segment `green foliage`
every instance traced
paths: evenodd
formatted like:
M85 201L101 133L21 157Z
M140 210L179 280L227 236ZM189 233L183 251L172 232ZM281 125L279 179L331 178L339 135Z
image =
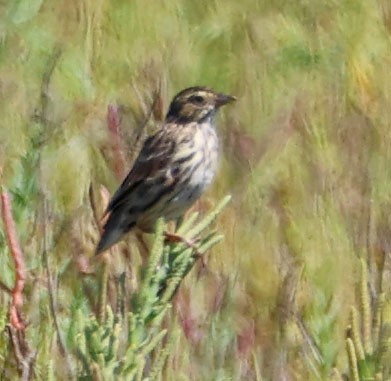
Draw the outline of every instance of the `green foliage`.
M354 306L351 310L350 325L348 334L349 336L346 341L347 353L349 361L350 376L349 380L353 381L368 380L388 380L391 376L391 370L390 366L391 360L390 344L391 340L390 319L391 300L381 291L384 287L380 283L380 292L377 296L377 302L375 306L371 307L370 299L367 280L367 267L364 261L361 259L360 299L360 314Z
M231 197L226 197L217 207L202 220L192 227L196 215L191 216L188 221L183 223L178 230L186 240L198 240L196 249L188 246L184 243L177 243L169 245L164 245L164 225L162 220L158 221L153 245L146 265L142 275L140 287L132 296L131 300L132 308L128 316L121 316L121 312L115 313L108 306L105 320L101 324L95 316L88 317L78 308L74 309L74 316L72 316L72 345L80 364L78 372L78 379L83 380L97 379L108 380L133 380L150 379L148 374L155 374L156 378L161 372L168 354L163 341L169 342L171 334L161 326L171 306L172 299L181 282L199 256L203 254L223 237L208 232L205 237L205 232Z
M352 369L352 378L389 377L389 274L378 269L384 257L388 269L390 239L391 115L388 111L391 97L390 49L391 9L388 0L331 1L233 0L200 1L84 0L79 1L19 0L0 2L0 164L2 184L13 196L13 211L26 260L27 274L23 315L27 325L26 338L35 362L35 379L71 379L81 370L86 375L106 375L107 369L120 369L129 334L144 344L143 351L156 344L145 364L151 378L180 380L215 379L280 380L342 380ZM193 251L178 242L164 248L157 241L147 268L141 264L139 243L133 237L118 247L105 266L90 262L98 234L88 191L103 183L112 193L122 179L115 176L116 159L106 121L108 104L119 105L122 152L128 168L137 149L134 137L144 123L157 88L163 114L173 93L190 85L207 85L239 97L235 105L222 111L218 121L224 154L216 183L196 207L202 217L226 194L232 194L233 201L219 218L215 235L209 226L196 244L202 252L223 234L225 239L214 249L206 266L190 273ZM17 379L20 374L7 330L0 338L0 363L4 379ZM4 234L0 233L1 282L10 289L15 277ZM195 214L186 218L177 233L194 239L201 229ZM365 258L369 270L357 293L364 302L355 303L359 265L356 257ZM2 328L8 320L9 295L1 289L0 305ZM87 366L76 355L76 338L80 339ZM160 121L149 119L142 134L156 129ZM180 301L177 309L167 307L175 290ZM98 196L95 205L98 220L104 203ZM346 339L346 323L350 319L354 335ZM140 355L133 354L133 363L144 369ZM146 331L161 318L150 337ZM121 327L118 343L111 336ZM383 273L383 289L379 290L379 273ZM178 281L189 272L178 290ZM54 282L51 292L48 285L49 277ZM43 252L49 257L46 267ZM50 308L50 293L55 301Z

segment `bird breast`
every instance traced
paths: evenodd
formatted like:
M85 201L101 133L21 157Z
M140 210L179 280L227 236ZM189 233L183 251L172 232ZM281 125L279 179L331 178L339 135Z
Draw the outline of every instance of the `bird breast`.
M167 175L167 178L174 178L178 176L177 171L181 171L180 180L171 196L168 209L166 212L166 218L169 219L175 218L181 214L197 200L212 181L216 173L218 165L218 158L219 148L217 135L213 125L206 123L196 126L192 126L193 130L189 132L189 139L183 139L179 144L181 146L178 150L173 161L174 165L170 169L171 173Z
M183 162L183 178L188 178L188 181L191 188L197 187L202 192L212 181L216 173L218 162L218 152L219 150L217 134L213 125L209 123L204 123L196 126L192 132L193 134L192 138L185 142L180 150L179 156L175 161Z

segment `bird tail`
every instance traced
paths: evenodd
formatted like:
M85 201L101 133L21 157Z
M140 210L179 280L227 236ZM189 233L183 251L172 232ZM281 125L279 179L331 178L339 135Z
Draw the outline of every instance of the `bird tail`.
M108 220L103 228L103 232L100 240L96 248L95 254L97 255L105 251L120 240L131 228L135 226L135 222L131 222L127 221L125 222L123 218L122 213L117 211L114 211L110 213Z

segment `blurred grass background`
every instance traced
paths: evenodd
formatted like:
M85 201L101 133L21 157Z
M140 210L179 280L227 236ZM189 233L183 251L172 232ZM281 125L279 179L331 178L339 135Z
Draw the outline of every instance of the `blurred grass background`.
M227 193L234 197L215 225L226 237L209 255L207 274L192 274L181 289L173 330L177 330L177 338L164 379L181 380L329 380L334 366L346 373L345 336L350 306L355 303L360 257L368 261L371 294L375 301L379 263L390 255L391 115L389 111L391 92L391 7L388 1L316 0L308 1L256 0L162 1L89 0L75 1L21 0L0 2L0 159L3 185L13 193L15 217L29 272L24 313L29 324L30 341L38 347L38 361L45 362L45 354L53 351L55 369L60 369L61 357L55 350L54 331L50 317L42 252L46 249L57 284L60 321L66 337L71 319L70 309L85 308L85 295L96 292L95 285L79 280L80 260L91 256L98 232L90 222L89 184L104 184L112 193L121 179L114 173L115 160L106 121L108 104L119 104L123 150L129 168L133 147L131 135L139 126L159 82L164 111L175 92L192 85L204 85L238 96L238 102L223 111L218 122L223 144L223 158L218 179L197 207L203 214ZM1 232L1 281L12 287L13 269L4 236ZM9 297L0 295L4 327ZM125 265L119 259L110 271L117 275ZM42 235L49 236L49 249L43 248ZM43 198L49 211L43 212Z

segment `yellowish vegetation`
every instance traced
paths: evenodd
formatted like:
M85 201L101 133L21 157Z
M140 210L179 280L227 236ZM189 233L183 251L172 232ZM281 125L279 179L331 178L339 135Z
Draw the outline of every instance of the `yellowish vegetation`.
M233 199L218 218L213 228L226 237L209 252L206 267L196 267L183 283L165 326L171 333L164 353L151 374L158 379L177 380L338 380L345 374L352 380L388 379L391 373L390 346L391 148L391 7L386 0L369 1L193 0L86 0L78 1L20 0L0 2L0 146L1 184L12 193L14 214L28 269L23 316L29 324L27 329L29 345L36 350L35 379L67 379L70 367L75 373L80 360L74 353L73 318L97 314L102 266L96 259L87 269L98 235L92 204L101 214L104 202L99 194L101 184L113 192L120 182L119 153L125 156L127 170L143 136L159 126L160 115L176 92L191 85L205 85L238 97L238 101L224 110L218 121L223 144L223 157L218 180L194 209L205 215L227 194ZM136 237L130 237L108 260L107 300L114 310L138 288L142 249ZM0 233L1 282L11 288L15 276L4 235ZM6 379L15 377L16 368L7 334L0 341L0 363ZM116 147L107 123L108 105L119 105L121 147ZM44 251L54 283L56 324L51 310ZM0 291L1 329L7 324L9 296ZM57 335L60 330L72 366L64 362ZM153 115L147 118L156 99ZM351 325L353 336L346 332Z

